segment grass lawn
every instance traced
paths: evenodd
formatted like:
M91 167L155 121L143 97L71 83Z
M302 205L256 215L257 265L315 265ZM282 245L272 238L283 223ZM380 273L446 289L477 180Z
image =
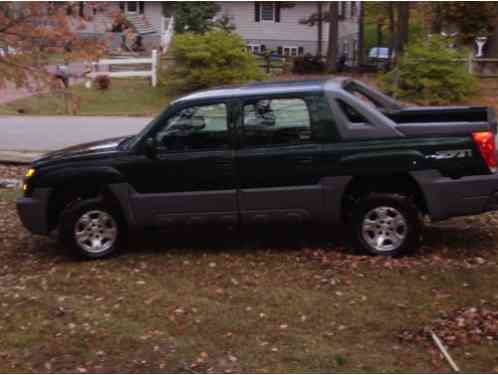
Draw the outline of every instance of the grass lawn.
M325 230L297 227L275 227L237 233L222 229L134 234L124 254L107 260L90 262L73 259L54 239L30 235L22 227L15 212L14 195L0 194L0 270L0 372L259 372L451 372L450 368L428 339L402 340L403 332L418 332L425 327L433 327L437 319L458 309L479 309L498 310L498 229L498 215L491 214L449 221L424 230L424 247L414 255L400 259L382 259L355 255L348 250L340 228ZM464 372L497 372L498 337L490 339L474 334L469 320L437 331L446 343L454 334L457 340L448 350ZM467 332L472 339L466 342L459 340Z
M164 87L159 87L153 88L147 80L143 79L113 79L109 90L105 91L101 91L94 88L90 89L86 89L83 85L76 85L71 88L71 92L76 96L80 98L80 108L79 115L116 115L139 116L153 116L157 114L167 105L171 98L166 95ZM65 107L63 99L61 97L50 95L39 95L17 100L8 104L0 105L0 115L16 115L21 110L28 115L61 115L65 114Z

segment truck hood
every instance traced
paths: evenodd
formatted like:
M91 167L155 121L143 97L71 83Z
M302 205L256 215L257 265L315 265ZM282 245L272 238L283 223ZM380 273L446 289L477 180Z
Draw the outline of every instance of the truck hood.
M48 153L33 161L34 167L39 166L54 162L63 161L69 159L74 159L98 157L98 156L116 152L120 143L129 138L130 136L121 137L97 141L78 145L72 146Z

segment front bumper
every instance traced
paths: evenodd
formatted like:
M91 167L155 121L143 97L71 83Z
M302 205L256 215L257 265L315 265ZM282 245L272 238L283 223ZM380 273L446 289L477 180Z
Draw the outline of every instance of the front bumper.
M35 189L31 197L24 197L17 199L16 203L19 216L24 226L31 232L35 234L45 235L49 233L48 206L49 198L52 190L48 188L46 189Z
M455 179L444 177L437 171L422 171L411 174L419 184L424 194L428 210L432 220L443 220L451 217L473 215L479 214L490 211L498 210L498 174L472 176L468 176Z

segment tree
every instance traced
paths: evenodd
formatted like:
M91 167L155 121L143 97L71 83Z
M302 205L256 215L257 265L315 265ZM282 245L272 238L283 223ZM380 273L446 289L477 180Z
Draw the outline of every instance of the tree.
M385 88L399 97L425 105L436 105L460 102L472 94L476 86L476 79L459 60L465 59L468 51L448 47L447 39L435 35L430 38L413 41L406 46L406 51L401 57L397 69L390 72L384 76Z
M321 54L322 34L323 22L329 22L329 35L327 51L327 65L331 71L335 71L337 63L338 39L338 25L339 21L338 6L338 2L330 2L328 11L324 12L323 11L321 3L317 3L317 11L313 13L308 17L299 21L299 23L312 27L317 26L317 55Z
M255 59L254 55L246 50L244 40L237 34L219 30L212 30L203 34L193 33L175 34L170 52L175 62L161 79L170 90L179 91L186 91L235 83L243 83L254 80L265 79L264 75Z
M371 2L361 4L365 7L366 17L368 21L377 25L379 35L383 34L382 33L386 18L388 19L389 35L390 33L389 46L390 50L396 50L398 57L402 54L404 47L409 41L410 10L411 2L405 1L400 2Z
M327 67L330 72L336 72L337 68L338 48L338 25L339 21L338 6L338 2L330 2L329 9L329 27L327 59Z
M319 57L323 56L322 55L323 33L323 19L322 2L318 1L317 4L317 51L316 55Z
M195 1L191 2L179 2L175 3L175 32L180 33L188 32L199 33L206 33L213 24L212 19L218 13L220 9L219 5L214 2L198 2Z
M396 36L396 49L398 56L402 54L404 50L405 45L409 42L409 28L410 6L410 2L406 1L401 1L397 3L398 15L398 28Z
M14 83L17 87L24 86L30 86L38 88L49 81L51 76L46 70L47 55L64 51L64 47L71 46L65 55L69 59L89 58L100 52L99 46L94 42L79 39L69 28L67 12L64 6L51 2L0 2L0 48L3 52L0 56L0 87L4 87L8 83Z
M458 31L457 38L460 43L474 47L474 39L478 36L485 36L489 37L488 41L485 47L485 52L488 57L498 57L498 2L470 2L464 1L462 2L441 2L421 3L414 9L421 8L423 11L426 19L426 23L430 25L431 33L437 35L444 31Z
M358 62L360 66L364 64L365 60L364 44L364 6L362 2L359 7L358 31Z
M213 27L221 30L227 32L232 32L236 30L236 26L235 25L232 21L232 19L228 14L224 14L213 23Z
M387 67L388 71L391 67L393 54L393 52L395 48L395 37L394 39L395 31L395 16L394 5L391 1L388 4L388 14L390 37L388 56L388 60Z

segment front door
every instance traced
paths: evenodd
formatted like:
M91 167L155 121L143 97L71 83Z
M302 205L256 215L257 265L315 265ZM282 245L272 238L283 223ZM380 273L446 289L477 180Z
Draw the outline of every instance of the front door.
M205 221L220 220L230 223L237 221L237 209L234 160L230 138L228 107L225 102L213 104L192 106L181 109L169 117L153 136L157 147L157 153L154 159L144 157L141 163L135 164L135 169L140 169L136 175L144 178L134 178L133 186L137 193L132 200L133 208L139 221L145 224L168 224L176 222L201 223Z
M239 188L239 204L242 220L246 222L265 222L271 220L304 220L321 211L323 203L321 187L317 170L317 164L322 146L315 141L308 100L303 97L272 98L272 97L247 100L242 104L239 131L241 138L241 145L237 155L237 165Z

